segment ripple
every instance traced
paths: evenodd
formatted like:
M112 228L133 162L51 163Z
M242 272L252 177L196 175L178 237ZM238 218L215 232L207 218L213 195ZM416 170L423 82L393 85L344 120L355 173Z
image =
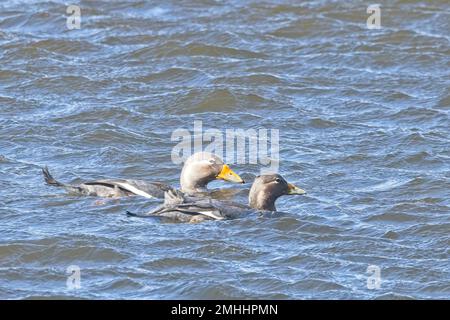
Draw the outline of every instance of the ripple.
M134 281L131 279L122 279L118 280L115 280L109 281L106 283L102 284L96 288L97 290L112 291L133 291L142 289L144 287L138 282Z
M411 209L413 209L416 207L414 205L406 204L400 204L402 205L397 205L393 207L387 212L378 215L374 215L367 219L367 221L372 221L403 222L415 222L420 219L418 216L412 214L404 213L404 211L411 212Z
M309 279L307 280L298 282L294 285L296 289L297 290L301 290L317 292L324 291L344 290L346 289L345 287L333 282L321 280L319 279Z
M392 293L387 293L385 294L380 295L374 298L377 300L414 300L414 297L409 295L405 295Z
M260 86L261 85L275 86L287 84L287 81L276 76L268 74L252 74L244 76L236 77L222 77L214 79L214 84L225 84L244 85L248 85L248 84Z
M27 45L31 48L43 49L50 52L67 55L76 55L82 53L88 54L89 53L94 53L99 50L99 46L96 45L89 41L84 40L62 39L47 39L34 42Z
M167 56L187 55L192 56L198 56L221 57L225 57L239 59L264 59L268 57L266 55L258 52L242 49L228 47L224 47L204 44L198 43L193 43L186 46L180 48L176 48L173 50L167 53Z
M209 77L200 71L193 69L175 68L171 68L160 72L137 78L136 80L142 82L147 83L149 82L170 84L175 83L178 85L189 85L194 84L196 85L205 84L209 81Z
M424 108L412 107L408 107L410 108L403 109L399 111L392 115L392 118L405 121L423 122L430 120L436 120L440 118L444 118L443 114L437 110L430 109Z
M0 254L3 259L8 259L17 260L25 264L42 263L42 262L58 264L64 261L64 263L79 262L87 262L87 261L104 263L119 262L127 258L127 255L110 248L99 248L91 246L82 246L73 248L56 245L44 246L40 245L18 244L11 244L9 245L5 245L0 248Z
M236 92L230 89L224 89L218 88L211 90L191 90L184 96L178 99L177 104L174 109L174 112L186 114L186 113L191 114L206 112L228 112L239 109L241 107L261 109L265 105L271 104L271 101L258 95L247 93Z
M325 119L317 118L315 118L310 120L310 125L314 128L324 129L325 128L332 128L338 126L338 124L334 121L329 120Z
M152 270L157 269L167 270L170 269L182 269L180 270L191 268L206 268L210 266L207 262L196 259L185 258L179 257L175 257L173 258L169 257L167 258L157 259L153 261L147 262L142 265L143 268L147 268Z

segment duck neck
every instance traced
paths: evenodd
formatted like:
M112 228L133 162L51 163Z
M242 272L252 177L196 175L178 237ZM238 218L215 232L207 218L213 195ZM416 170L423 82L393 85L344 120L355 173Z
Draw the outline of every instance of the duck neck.
M207 190L206 186L198 186L194 184L184 184L182 185L181 186L181 191L185 193L190 194L202 192L206 192Z
M203 192L207 190L207 185L209 181L200 180L185 172L183 172L180 178L180 183L181 191L187 193L192 193Z
M273 199L261 193L259 193L255 195L251 194L249 196L249 206L254 209L260 210L271 211L276 211L275 203L275 199Z

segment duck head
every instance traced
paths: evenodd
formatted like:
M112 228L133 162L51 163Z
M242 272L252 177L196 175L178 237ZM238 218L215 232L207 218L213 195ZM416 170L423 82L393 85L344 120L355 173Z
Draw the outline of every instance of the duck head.
M261 175L256 177L254 183L253 183L249 193L249 205L253 208L259 210L265 210L276 211L275 202L280 196L287 195L302 195L307 193L304 190L299 188L292 184L287 182L280 174L269 174L267 175Z
M244 180L237 174L226 164L223 161L220 157L208 152L199 152L190 156L185 162L181 174L180 179L181 191L188 193L192 193L205 191L208 183L214 180L222 180L237 183L244 183Z

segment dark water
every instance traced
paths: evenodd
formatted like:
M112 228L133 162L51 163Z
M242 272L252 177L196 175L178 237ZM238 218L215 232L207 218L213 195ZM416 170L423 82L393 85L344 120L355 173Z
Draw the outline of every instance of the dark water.
M381 1L381 30L369 30L366 26L366 1L107 1L79 1L82 17L80 30L66 29L66 1L1 1L0 5L0 298L70 297L83 298L304 298L309 299L450 298L450 134L450 9L448 1ZM39 168L47 164L56 176L65 182L106 177L126 177L177 183L180 167L171 162L170 153L175 144L169 137L176 128L192 129L194 120L202 120L205 128L274 128L280 131L280 172L289 180L309 191L307 196L279 199L278 208L289 213L279 218L251 218L199 224L169 224L151 220L127 218L124 210L148 205L144 198L128 198L96 206L95 199L74 197L44 185ZM76 265L81 269L81 289L69 290L66 286L67 266ZM381 288L368 289L366 270L372 264L381 271ZM239 173L257 174L258 165L231 165Z

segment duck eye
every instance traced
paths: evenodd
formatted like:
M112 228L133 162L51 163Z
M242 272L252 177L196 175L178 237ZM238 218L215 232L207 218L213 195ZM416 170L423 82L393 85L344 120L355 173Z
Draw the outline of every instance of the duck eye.
M280 183L281 183L281 179L279 178L277 178L276 177L275 182Z
M215 164L215 160L213 159L211 159L210 158L209 163L214 164Z

